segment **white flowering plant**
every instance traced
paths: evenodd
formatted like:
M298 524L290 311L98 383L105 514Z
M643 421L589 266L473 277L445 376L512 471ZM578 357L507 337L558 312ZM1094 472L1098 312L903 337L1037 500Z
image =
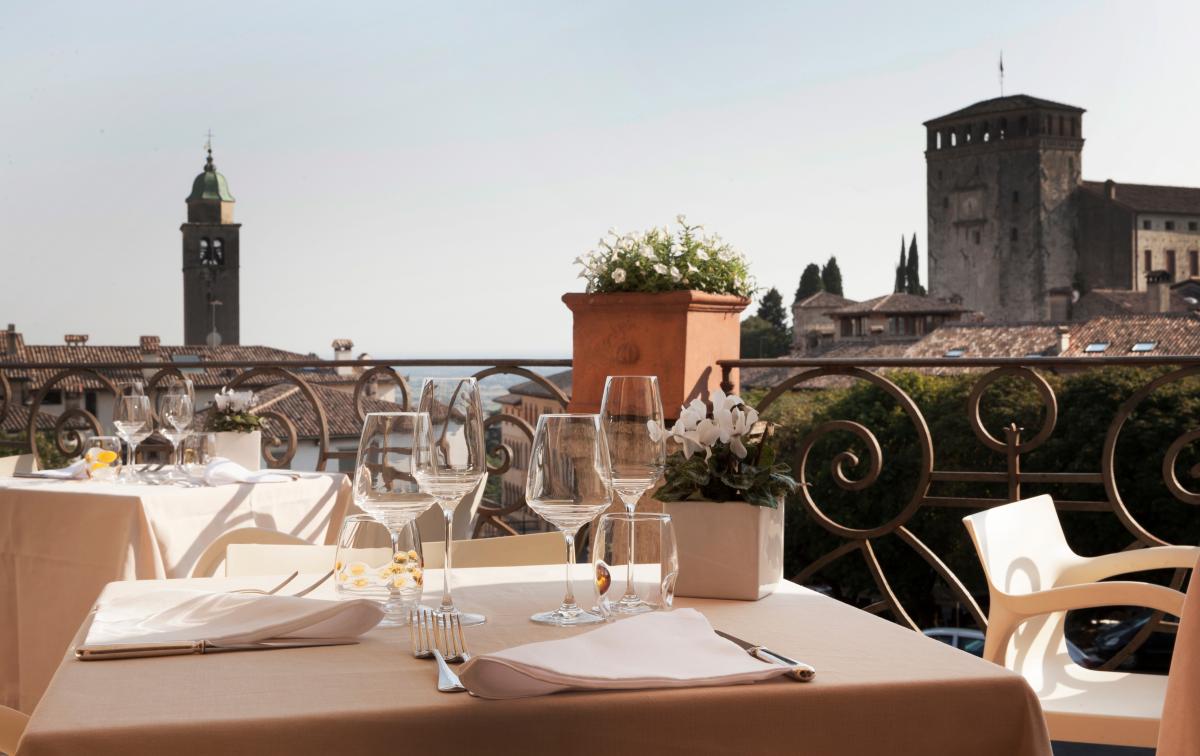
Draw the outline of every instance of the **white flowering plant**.
M208 413L207 430L214 432L230 432L249 433L262 428L262 418L253 412L258 400L252 391L234 391L228 388L224 388L215 395L212 408Z
M736 395L727 395L718 389L711 394L712 414L709 418L708 406L698 398L683 407L679 418L668 431L651 421L649 425L650 436L656 440L665 438L679 447L667 459L664 484L655 495L661 501L703 500L712 501L743 501L755 505L776 509L780 497L796 490L797 484L788 465L777 461L771 424L759 420L758 412Z
M587 281L587 293L644 292L648 293L685 290L750 297L756 289L746 258L717 235L704 233L702 226L689 224L682 214L675 219L679 229L673 232L667 227L655 228L639 233L619 234L611 229L595 250L574 260L582 269L579 276Z

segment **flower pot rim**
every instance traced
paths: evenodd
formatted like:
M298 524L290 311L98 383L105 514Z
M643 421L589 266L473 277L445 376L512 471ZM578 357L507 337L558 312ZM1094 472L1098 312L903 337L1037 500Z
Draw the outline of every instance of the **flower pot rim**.
M664 292L622 292L600 293L570 292L563 295L561 300L573 311L596 307L632 307L640 309L674 309L696 311L742 312L752 301L748 298L731 294L714 294L697 290L677 290Z

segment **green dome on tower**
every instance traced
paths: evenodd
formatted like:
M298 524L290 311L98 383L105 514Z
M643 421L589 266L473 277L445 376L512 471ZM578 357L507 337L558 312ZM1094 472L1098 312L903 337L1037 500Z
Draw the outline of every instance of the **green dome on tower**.
M226 178L215 170L211 150L209 147L207 160L202 173L195 178L191 192L186 202L201 201L211 201L234 202L234 198L230 192Z

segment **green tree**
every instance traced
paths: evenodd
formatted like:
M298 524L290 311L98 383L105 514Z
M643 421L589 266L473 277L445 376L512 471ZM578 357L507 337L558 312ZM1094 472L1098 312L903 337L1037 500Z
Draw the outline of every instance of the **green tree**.
M800 279L799 285L794 298L794 302L798 302L822 291L823 286L820 267L814 263L810 263L805 268Z
M897 266L895 276L894 293L901 293L907 290L907 268L905 260L905 243L902 235L901 239L899 265Z
M910 294L925 296L926 292L925 288L921 285L916 233L914 232L908 252L906 268L906 285L905 290Z
M790 332L778 329L775 325L756 315L746 319L741 323L740 350L740 356L744 358L766 358L782 356L788 354L790 347Z
M756 315L766 321L779 330L784 332L788 329L786 313L782 304L782 296L776 288L772 287L762 298Z
M842 277L835 256L831 256L826 264L821 271L821 277L824 291L841 296L843 295Z

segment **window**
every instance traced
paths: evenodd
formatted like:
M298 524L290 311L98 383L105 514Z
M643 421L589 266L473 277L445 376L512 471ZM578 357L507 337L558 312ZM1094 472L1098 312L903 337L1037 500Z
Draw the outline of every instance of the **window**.
M1151 352L1156 346L1156 341L1142 341L1133 345L1131 352L1140 353Z
M941 150L943 146L943 139L942 132L938 131L935 135L935 149Z
M1085 348L1085 353L1101 353L1106 351L1111 342L1091 342Z
M210 245L208 239L199 239L199 261L203 264L208 264L210 260Z
M1018 241L1018 230L1013 226L1010 233L1010 237L1011 241Z
M1019 191L1012 191L1012 203L1014 206L1019 204Z
M1070 135L1075 138L1078 134L1078 118L1073 117L1070 122Z
M1175 222L1167 220L1164 224L1165 230L1171 231L1175 230Z
M1021 116L1019 122L1019 129L1018 134L1024 136L1029 135L1029 125L1027 116Z
M1152 250L1145 250L1143 254L1143 266L1146 273L1150 272L1152 267Z
M214 239L212 242L212 260L214 265L224 265L224 260L223 241L220 239Z
M1143 220L1142 225L1143 230L1151 230L1152 226L1151 220Z
M999 138L1003 140L1006 136L1008 126L1006 118L1001 118L999 124Z
M978 245L981 243L981 232L977 230L973 232L974 239L974 243Z
M1174 282L1176 270L1176 257L1175 250L1166 250L1166 263L1167 271L1170 275L1170 279Z
M1188 254L1189 258L1189 276L1195 277L1200 275L1200 251L1196 250L1189 250Z
M945 352L944 357L949 358L960 358L964 356L965 352L965 347L956 347Z
M1188 231L1197 231L1199 226L1197 221L1188 221Z
M948 196L943 198L943 209L948 209L950 204L950 201Z

